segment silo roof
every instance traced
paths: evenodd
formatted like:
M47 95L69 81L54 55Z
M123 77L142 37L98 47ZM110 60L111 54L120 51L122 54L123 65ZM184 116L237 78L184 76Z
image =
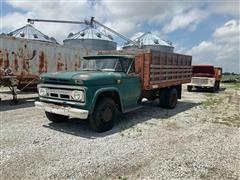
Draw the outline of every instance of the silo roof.
M65 40L83 39L105 40L109 41L113 41L113 39L111 35L107 35L101 32L97 29L93 27L90 26L86 28L79 32L75 34L70 33L66 39Z
M33 25L28 24L16 30L9 33L7 34L13 37L15 37L19 38L35 40L48 42L55 43L57 43L58 42L54 39L56 38L51 37L51 38L48 36L44 34L32 26Z
M133 40L134 41L138 42L142 45L153 45L157 46L159 45L164 46L168 46L172 47L171 44L170 44L167 42L161 39L161 38L154 34L150 32L147 32L143 34L139 37ZM132 46L134 45L130 42L131 43L126 42L124 46Z

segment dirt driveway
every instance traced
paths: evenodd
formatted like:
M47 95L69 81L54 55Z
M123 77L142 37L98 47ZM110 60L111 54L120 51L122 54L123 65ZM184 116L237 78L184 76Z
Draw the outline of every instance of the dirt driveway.
M81 121L73 119L61 124L50 123L46 118L43 111L36 109L33 105L37 94L27 94L18 96L21 100L19 105L13 106L9 105L10 94L5 93L1 94L3 100L0 104L1 127L0 131L1 179L240 179L240 120L239 116L240 90L232 86L225 86L219 93L213 94L205 92L187 92L184 87L183 97L180 101L176 109L172 110L161 109L156 102L144 102L142 109L120 116L116 126L110 131L100 134L91 132L86 121Z

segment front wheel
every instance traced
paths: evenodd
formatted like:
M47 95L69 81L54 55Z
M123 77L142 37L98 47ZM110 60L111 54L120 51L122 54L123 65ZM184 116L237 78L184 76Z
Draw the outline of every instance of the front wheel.
M192 91L192 86L187 86L187 91L190 92Z
M115 102L110 98L102 98L96 105L96 107L94 112L89 118L90 127L95 131L98 132L104 132L109 130L112 129L115 120L117 116L117 111Z
M53 113L47 112L45 112L46 116L48 119L49 120L55 123L58 123L67 121L69 118L69 117Z

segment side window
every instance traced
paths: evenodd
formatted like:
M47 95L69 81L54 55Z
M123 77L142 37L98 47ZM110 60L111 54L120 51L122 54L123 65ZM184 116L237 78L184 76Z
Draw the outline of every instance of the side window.
M122 68L122 66L119 60L118 60L116 64L115 70L121 72L119 71L123 71Z
M126 72L127 72L128 66L128 60L123 59L122 61L123 71Z
M134 62L133 62L129 65L131 66L129 70L129 74L131 74L135 73L135 69Z
M133 59L126 59L122 61L123 68L124 72L128 72L129 71L130 74L133 70L134 73L134 69L132 69L133 68L135 68L131 66L133 61ZM130 69L131 67L130 72L129 69L129 67Z

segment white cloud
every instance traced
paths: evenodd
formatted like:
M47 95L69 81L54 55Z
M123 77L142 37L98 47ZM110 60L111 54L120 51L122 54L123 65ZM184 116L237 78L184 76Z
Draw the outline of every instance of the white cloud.
M216 40L216 41L238 43L240 39L240 21L234 20L230 20L223 26L215 30L215 33L214 31L213 35Z
M197 3L193 4L191 3L185 4L187 3L172 1L167 2L165 1L134 1L129 0L125 1L102 1L101 6L101 11L105 11L105 19L113 24L113 28L126 35L130 37L136 32L141 31L147 23L150 26L160 26L164 24L169 18L175 14L182 12L189 8L193 5L193 8Z
M192 9L192 10L178 14L174 17L172 19L170 23L165 25L163 29L164 32L168 33L174 31L178 29L182 29L188 27L190 31L194 31L196 28L197 24L198 24L204 20L208 17L208 13L204 11L197 9Z
M24 24L26 24L27 20L27 18L32 17L33 17L33 13L32 12L22 13L16 12L12 12L14 13L8 14L2 18L2 27L0 28L10 29L8 30L13 30L20 27Z
M240 12L239 5L240 7L240 2L236 0L237 1L223 1L221 0L217 2L209 2L208 5L208 11L212 12L211 13L218 14L233 15L231 16L239 17Z
M223 65L229 70L237 71L238 67L239 53L239 1L229 2L220 1L216 3L196 1L192 2L172 1L145 1L147 0L137 1L128 0L120 1L91 1L86 0L76 1L57 0L49 1L14 1L8 0L7 3L19 10L20 9L24 11L13 12L1 17L2 21L2 31L8 32L25 25L27 18L57 19L70 20L82 20L93 16L98 20L108 26L129 37L136 37L141 34L136 32L144 32L149 26L154 28L149 30L159 34L162 39L168 39L167 33L181 29L185 29L189 31L194 31L198 26L202 22L212 15L228 16L233 17L237 16L238 20L233 20L228 22L223 26L216 29L209 40L201 40L203 41L189 50L178 43L174 43L176 51L183 53L189 53L193 55L194 63L212 63ZM33 25L47 35L55 37L60 42L67 37L69 32L77 32L84 27L78 25L43 23L37 23Z
M135 32L140 31L145 24L154 25L161 25L170 16L185 10L190 7L190 2L189 4L174 1L170 3L166 2L130 1L96 1L90 4L88 0L82 1L34 1L11 1L9 0L8 3L14 7L28 12L26 13L19 13L17 16L12 13L3 17L4 24L2 28L8 31L18 28L26 24L26 19L30 17L34 18L51 19L84 20L82 19L94 16L98 20L113 29L127 36L132 36ZM38 23L37 22L35 26L48 35L56 37L59 41L63 40L71 30L75 32L80 30L79 26L74 25L62 24ZM20 23L10 25L7 23L9 18L16 19L14 20Z
M231 20L227 22L222 26L216 29L213 34L211 39L208 41L203 41L189 50L185 51L186 54L189 54L193 56L193 63L198 64L214 64L215 66L219 66L223 67L223 70L226 71L232 72L236 72L240 73L240 43L239 39L240 35L239 28L239 21L235 20Z
M2 17L2 31L8 32L14 30L23 26L27 24L27 18L51 19L70 20L75 20L82 21L86 18L90 17L92 11L89 11L90 5L85 1L69 1L71 2L63 1L34 1L28 2L30 1L8 1L9 4L16 8L26 11L26 13L14 12L6 15ZM78 26L80 25L66 24L44 23L39 22L34 24L35 27L44 33L50 36L54 37L60 42L67 37L70 32L77 32L84 27Z
M21 26L25 25L26 21L20 15L29 17L30 12L34 18L56 19L81 20L94 16L100 21L105 23L114 29L128 36L132 36L136 32L144 29L144 25L148 24L150 26L164 26L163 30L166 33L174 31L182 28L186 28L190 31L194 31L197 27L198 24L207 18L208 14L215 13L239 14L237 8L237 4L232 2L204 3L193 1L195 2L167 1L148 1L144 0L136 1L129 0L121 1L90 1L86 0L76 1L57 0L49 1L15 1L7 0L6 2L16 8L26 11L28 13L19 13L19 17L13 14L8 14L8 19L11 15L16 18L17 24L5 27L3 24L3 29L12 30L19 27L20 22L22 22ZM79 26L63 24L46 24L41 23L41 25L35 25L56 38L64 39L62 33L65 33L70 30L75 31L79 31ZM61 31L59 29L64 30L61 34L57 34ZM52 31L55 27L55 33ZM5 22L5 17L2 18ZM67 36L68 33L63 35ZM206 8L202 5L206 5Z

